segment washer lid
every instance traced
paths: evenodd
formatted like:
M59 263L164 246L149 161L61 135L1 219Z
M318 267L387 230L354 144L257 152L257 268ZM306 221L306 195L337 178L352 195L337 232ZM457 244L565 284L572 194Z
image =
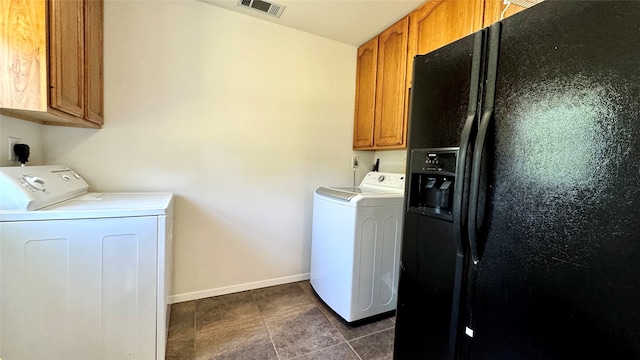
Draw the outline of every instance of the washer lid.
M402 198L404 194L405 174L390 173L368 172L365 177L358 187L320 187L315 190L316 194L322 196L348 202L353 201L357 201L364 198Z
M150 192L148 193L88 193L48 207L34 211L0 211L0 222L15 221L52 220L85 219L167 215L171 211L173 204L173 193L158 193Z
M317 194L340 200L347 201L347 202L358 195L361 192L359 188L337 188L319 187L316 191Z

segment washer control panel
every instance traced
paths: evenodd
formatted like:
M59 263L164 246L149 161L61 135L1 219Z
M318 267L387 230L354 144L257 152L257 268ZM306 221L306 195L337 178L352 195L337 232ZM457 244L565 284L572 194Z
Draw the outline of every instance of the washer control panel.
M360 185L362 187L381 187L379 188L395 191L403 191L405 182L405 174L395 173L389 173L373 172L374 171L367 173Z
M8 167L0 167L0 211L18 210L25 211L37 210L88 192L88 184L79 174L66 166L58 165L44 166Z

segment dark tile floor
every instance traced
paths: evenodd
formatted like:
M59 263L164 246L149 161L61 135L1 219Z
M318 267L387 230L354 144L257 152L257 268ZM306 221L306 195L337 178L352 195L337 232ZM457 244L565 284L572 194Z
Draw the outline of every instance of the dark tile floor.
M166 360L204 360L214 359L237 360L283 360L287 359L306 360L379 360L392 359L395 318L389 317L352 327L321 302L310 286L309 280L181 303L172 304Z

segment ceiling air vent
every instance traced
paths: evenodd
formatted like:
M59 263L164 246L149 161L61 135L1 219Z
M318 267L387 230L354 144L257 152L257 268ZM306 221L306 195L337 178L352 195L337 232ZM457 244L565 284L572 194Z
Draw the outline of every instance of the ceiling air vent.
M281 5L274 3L261 0L239 0L237 5L245 7L279 18L284 10L286 6Z

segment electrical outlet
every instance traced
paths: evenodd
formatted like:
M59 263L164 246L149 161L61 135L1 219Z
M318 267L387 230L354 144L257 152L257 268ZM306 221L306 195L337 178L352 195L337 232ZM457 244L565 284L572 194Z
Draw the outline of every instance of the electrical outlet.
M355 168L359 166L359 159L357 155L353 155L352 158L352 167Z
M14 152L14 146L15 144L19 144L23 143L21 138L9 136L8 139L8 160L15 161L17 161L17 157L15 153Z

